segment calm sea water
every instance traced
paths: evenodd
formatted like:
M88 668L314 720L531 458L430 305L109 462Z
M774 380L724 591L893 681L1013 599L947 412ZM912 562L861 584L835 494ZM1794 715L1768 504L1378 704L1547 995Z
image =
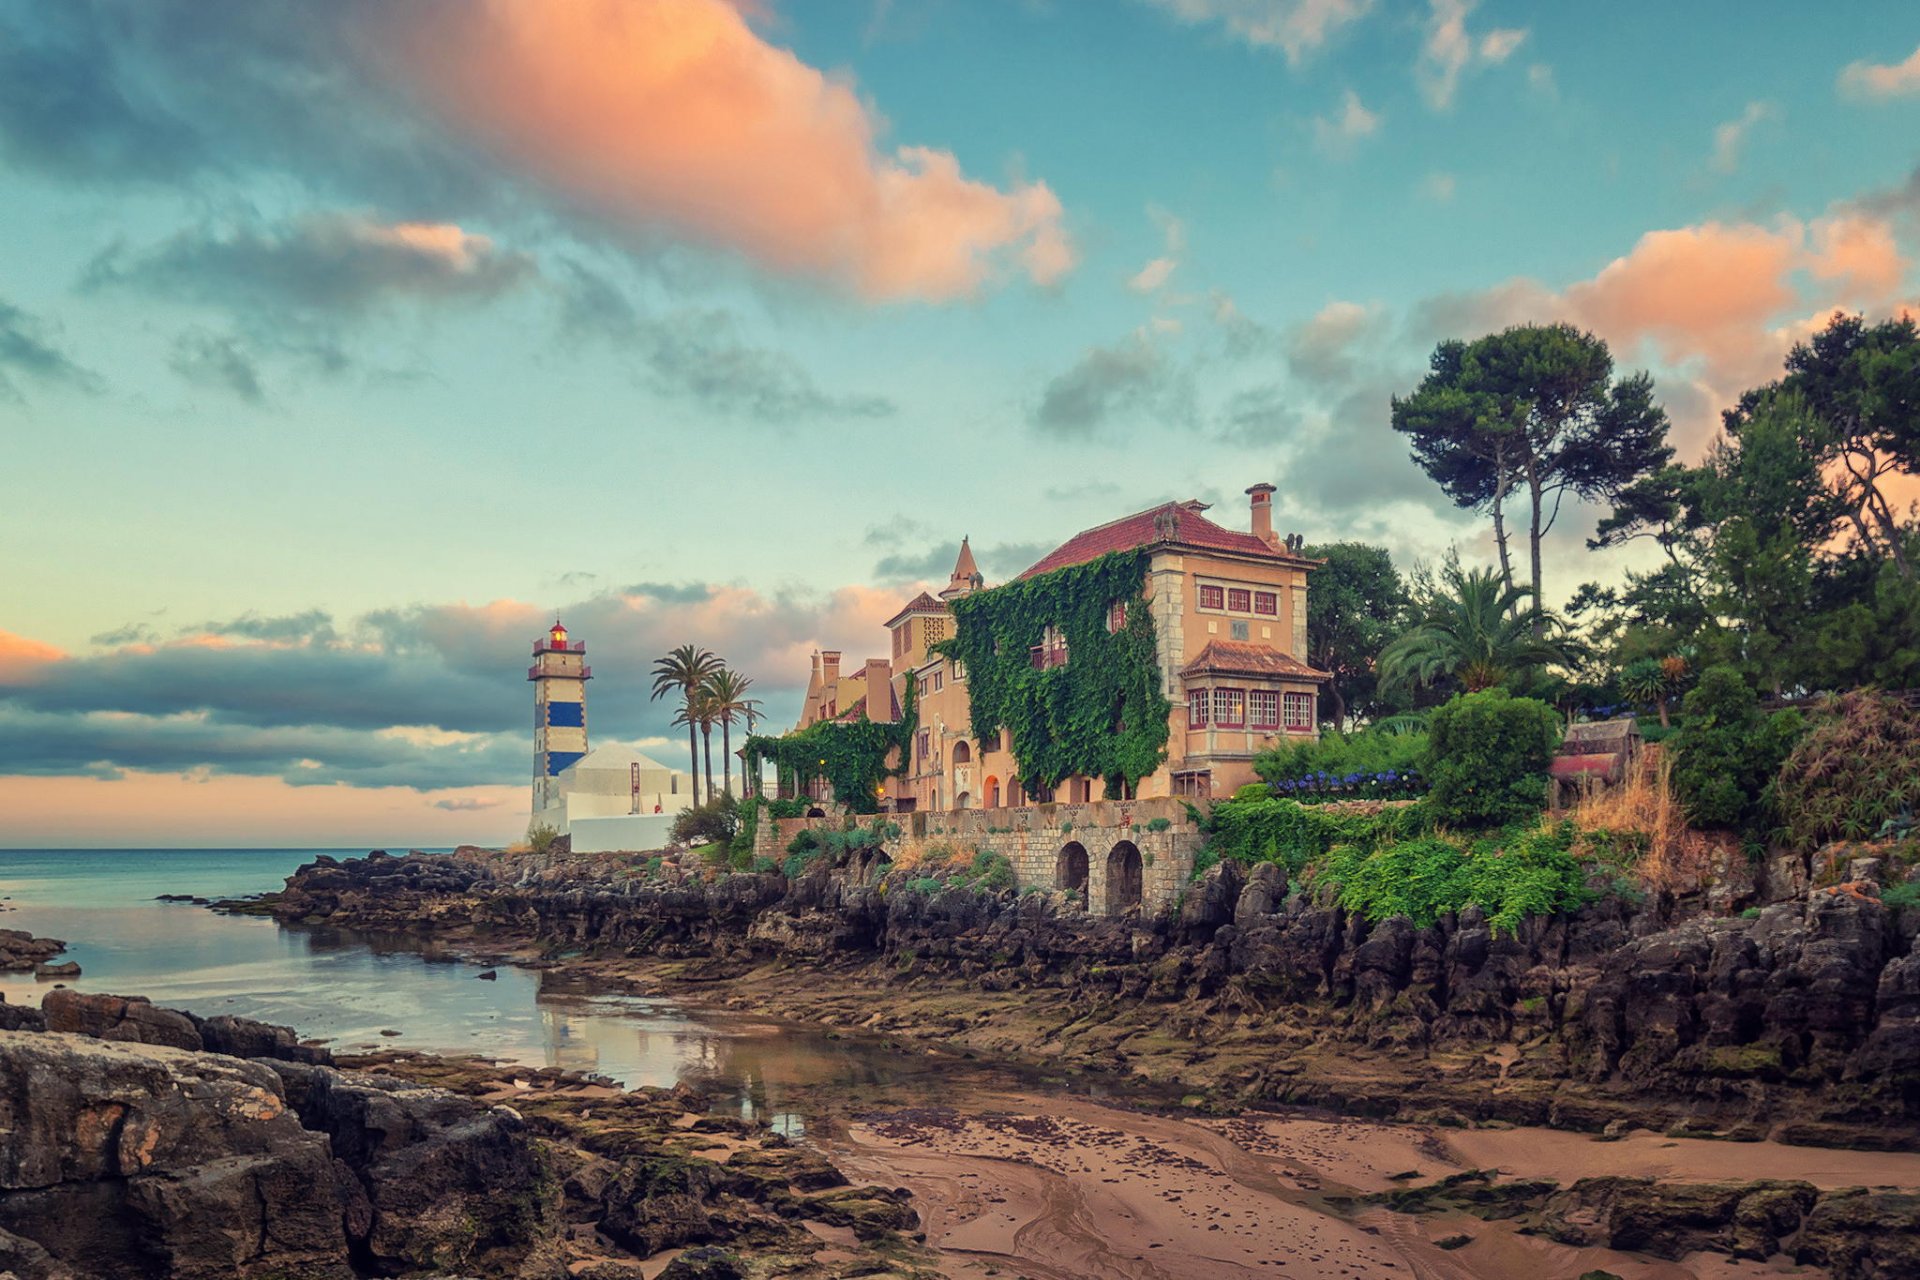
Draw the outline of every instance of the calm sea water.
M163 893L227 899L277 889L292 871L321 852L357 857L363 850L98 850L0 850L0 926L64 939L84 974L68 984L82 990L139 996L206 1016L228 1013L293 1026L302 1036L326 1039L336 1051L380 1047L479 1053L503 1060L600 1072L629 1085L698 1084L749 1114L766 1114L791 1132L800 1130L824 1087L842 1098L858 1094L913 1096L936 1082L941 1067L926 1057L743 1018L695 1015L670 1003L618 997L587 997L557 989L545 974L501 966L494 982L476 978L482 967L430 954L409 940L220 915L199 906L155 901ZM29 975L0 974L0 991L10 1003L35 1003L52 984Z

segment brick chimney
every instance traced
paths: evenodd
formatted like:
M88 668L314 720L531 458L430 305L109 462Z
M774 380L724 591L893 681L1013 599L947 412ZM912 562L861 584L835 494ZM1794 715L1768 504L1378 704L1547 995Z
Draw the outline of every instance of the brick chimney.
M838 680L841 659L842 655L841 651L823 650L820 654L823 681L828 684L832 684Z
M1273 550L1279 550L1279 540L1273 529L1272 516L1272 497L1276 486L1261 481L1245 490L1250 498L1251 520L1251 532Z

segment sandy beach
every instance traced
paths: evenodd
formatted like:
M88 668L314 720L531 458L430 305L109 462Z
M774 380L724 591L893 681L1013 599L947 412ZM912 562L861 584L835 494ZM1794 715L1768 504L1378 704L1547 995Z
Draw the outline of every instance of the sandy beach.
M1409 1216L1375 1208L1343 1214L1336 1200L1479 1167L1564 1181L1605 1173L1690 1181L1800 1177L1820 1185L1920 1185L1920 1163L1914 1157L1633 1135L1617 1142L1536 1130L1451 1131L1424 1127L1258 1114L1223 1120L1164 1117L1122 1111L1079 1099L1009 1095L955 1099L955 1109L919 1108L857 1116L826 1145L851 1176L907 1186L951 1277L1019 1276L1035 1280L1220 1280L1281 1276L1304 1280L1410 1277L1420 1280L1571 1280L1598 1268L1631 1280L1735 1280L1784 1274L1819 1275L1780 1258L1760 1263L1699 1254L1672 1263L1601 1248L1572 1248L1465 1215Z

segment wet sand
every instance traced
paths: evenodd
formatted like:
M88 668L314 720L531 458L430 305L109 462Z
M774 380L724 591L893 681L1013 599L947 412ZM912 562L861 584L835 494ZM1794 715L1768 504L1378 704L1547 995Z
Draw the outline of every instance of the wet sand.
M1823 1274L1778 1258L1762 1264L1703 1254L1672 1263L1600 1248L1575 1249L1464 1215L1408 1216L1372 1208L1349 1217L1328 1198L1375 1191L1478 1167L1563 1181L1609 1173L1695 1181L1795 1176L1820 1185L1920 1185L1920 1161L1913 1157L1636 1135L1614 1142L1540 1130L1453 1131L1401 1125L1258 1114L1220 1120L1143 1115L1069 1097L959 1092L949 1108L920 1107L856 1115L822 1142L852 1178L909 1187L950 1277L1018 1276L1041 1280L1242 1280L1248 1276L1324 1280L1406 1277L1412 1280L1570 1280L1598 1268L1631 1280L1753 1280L1766 1276ZM1471 1241L1450 1250L1435 1242L1461 1236Z

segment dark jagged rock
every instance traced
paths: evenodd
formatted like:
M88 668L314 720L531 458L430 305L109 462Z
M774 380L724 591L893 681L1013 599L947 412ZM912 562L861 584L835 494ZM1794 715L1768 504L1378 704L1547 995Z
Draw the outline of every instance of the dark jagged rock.
M1052 988L1091 1008L1113 1000L1170 1006L1168 1024L1200 1030L1293 1007L1288 1043L1388 1055L1405 1063L1402 1085L1271 1064L1248 1069L1235 1096L1391 1114L1440 1114L1597 1130L1617 1121L1665 1128L1684 1123L1808 1142L1920 1148L1920 966L1912 952L1920 912L1891 912L1860 884L1775 902L1751 919L1682 915L1669 897L1636 904L1605 895L1571 915L1527 919L1512 933L1495 932L1477 907L1417 928L1403 918L1370 923L1311 893L1291 892L1283 867L1217 864L1188 889L1178 912L1154 919L1091 916L1060 895L997 893L895 880L876 886L861 854L816 859L802 876L712 873L673 865L646 877L618 857L532 858L471 851L458 855L316 860L267 905L279 918L535 943L551 953L699 961L723 970L776 957L815 965L870 964L880 973L949 978L975 989ZM1513 1061L1498 1065L1486 1057L1497 1046L1520 1046ZM1444 1074L1418 1064L1443 1055L1453 1063Z
M0 1147L0 1229L28 1240L76 1274L103 1280L197 1280L201 1277L349 1277L342 1213L347 1187L322 1135L307 1131L285 1104L276 1075L261 1064L149 1044L111 1044L79 1036L0 1032L0 1125L9 1137Z
M292 1029L228 1015L204 1019L190 1013L157 1007L142 997L126 997L61 989L48 992L41 1000L45 1030L83 1035L103 1040L164 1045L187 1050L202 1050L245 1058L270 1058L293 1062L324 1063L332 1061L327 1049L301 1045Z
M12 929L0 929L0 971L21 972L32 972L39 966L51 963L53 958L66 950L67 943L59 939L34 937L31 933Z

